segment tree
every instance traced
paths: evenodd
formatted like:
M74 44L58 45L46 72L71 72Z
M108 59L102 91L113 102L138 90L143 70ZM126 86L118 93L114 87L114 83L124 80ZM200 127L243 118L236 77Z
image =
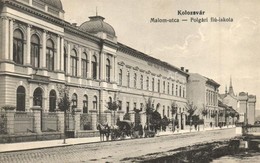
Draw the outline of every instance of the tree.
M192 121L192 117L197 109L198 108L194 105L192 104L194 103L187 102L185 108L188 114L189 119L190 123L190 131L191 133Z
M175 129L175 115L177 112L178 105L177 107L176 101L172 101L171 106L172 120L172 130L174 133Z
M118 101L116 97L116 95L115 93L113 101L111 101L107 102L107 106L108 110L111 110L114 114L114 124L116 124L115 119L116 121L115 114L115 113L119 107Z
M203 104L203 107L201 113L203 117L203 129L204 131L204 126L205 126L204 122L205 120L204 119L206 115L207 117L208 111L207 107Z
M69 87L66 85L64 85L58 84L57 87L59 93L58 106L59 110L64 111L64 142L63 142L65 145L66 141L66 127L67 129L66 123L67 125L66 120L66 113L69 111L71 102L69 98Z
M150 130L150 123L152 115L152 114L154 111L153 105L154 101L152 98L153 97L148 97L148 99L146 99L144 95L143 96L145 100L146 105L145 106L145 112L147 117L146 120L147 125L149 130Z

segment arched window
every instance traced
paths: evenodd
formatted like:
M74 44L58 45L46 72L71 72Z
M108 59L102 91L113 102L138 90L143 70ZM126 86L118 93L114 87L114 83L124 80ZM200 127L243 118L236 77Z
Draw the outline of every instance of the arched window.
M46 51L46 61L47 69L50 71L54 71L54 45L53 41L49 39L46 44L47 44Z
M63 53L64 61L64 71L66 75L67 72L67 52L65 48L64 49L64 55Z
M122 69L120 69L119 72L119 85L122 86Z
M74 48L71 52L71 57L70 55L71 59L71 75L73 76L77 76L77 54L75 49Z
M49 96L49 112L54 112L56 108L56 94L55 90L51 90Z
M110 67L111 69L110 61L108 58L106 61L106 81L109 82L110 82Z
M178 85L176 85L176 90L175 95L178 96Z
M39 68L40 66L40 41L38 36L34 34L33 36L32 34L31 41L31 65L36 68Z
M97 110L97 96L94 96L93 101L93 110Z
M19 86L17 89L16 96L16 110L19 111L25 111L25 96L26 98L25 88L23 86Z
M96 56L93 55L92 60L92 77L93 79L97 79L97 60Z
M23 48L24 50L23 44L24 36L23 38L23 33L20 31L22 30L16 29L13 34L13 61L18 64L23 64Z
M72 111L75 111L75 107L76 109L77 107L78 102L77 95L75 92L72 96L72 101L71 105L72 107Z
M33 96L33 105L36 106L41 106L42 108L42 89L38 87L39 88L35 89Z
M142 90L143 88L143 75L141 75L140 80L141 84L140 82L141 88Z
M134 88L138 87L137 86L137 74L135 72L134 77Z
M130 72L128 70L127 75L127 87L130 87Z
M82 71L82 77L85 78L87 77L87 54L85 53L82 54L82 60L81 61L82 65L81 63Z
M86 95L84 95L83 100L83 113L88 113L88 96Z
M112 103L112 99L113 98L109 97L109 102Z

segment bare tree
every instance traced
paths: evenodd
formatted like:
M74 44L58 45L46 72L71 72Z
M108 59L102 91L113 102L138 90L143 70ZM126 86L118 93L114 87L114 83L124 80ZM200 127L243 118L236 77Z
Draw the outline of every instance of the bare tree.
M174 133L175 129L175 119L176 121L175 116L176 112L177 114L177 109L178 107L176 101L172 101L171 103L171 107L172 119L172 130Z
M151 120L152 114L154 111L153 105L154 101L152 98L153 97L148 97L148 99L146 99L144 95L143 96L145 100L146 105L145 106L145 110L147 117L146 122L148 126L149 131L150 129L150 125L149 125Z
M185 108L188 114L189 119L190 123L190 131L191 133L192 121L192 117L197 109L198 108L194 105L192 105L194 104L188 101L186 104Z
M67 129L66 123L67 125L66 120L67 119L66 116L67 112L70 110L70 106L71 102L69 98L69 88L68 86L64 84L65 85L58 84L57 87L59 93L58 106L59 110L64 111L64 142L63 142L65 145L66 141L66 127Z
M203 129L204 131L205 123L205 116L207 116L208 112L208 110L205 104L203 104L203 107L201 113L203 117Z
M114 114L114 125L116 123L115 120L116 120L115 115L115 113L119 107L119 106L116 94L115 93L114 98L112 101L107 102L107 106L105 106L109 109L107 110L111 110Z

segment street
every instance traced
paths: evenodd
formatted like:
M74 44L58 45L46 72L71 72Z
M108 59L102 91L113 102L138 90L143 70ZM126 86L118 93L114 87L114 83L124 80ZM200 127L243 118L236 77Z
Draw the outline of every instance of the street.
M118 141L101 142L95 143L61 147L50 148L38 150L33 150L16 152L4 153L0 153L0 163L15 163L19 162L27 163L31 162L34 163L39 162L44 163L63 162L61 163L81 162L131 162L131 158L138 157L154 153L165 152L182 147L196 144L227 139L231 138L235 136L235 131L234 127L229 129L215 130L203 132L196 132L174 135L170 135L151 138L133 139ZM126 158L127 161L122 160Z

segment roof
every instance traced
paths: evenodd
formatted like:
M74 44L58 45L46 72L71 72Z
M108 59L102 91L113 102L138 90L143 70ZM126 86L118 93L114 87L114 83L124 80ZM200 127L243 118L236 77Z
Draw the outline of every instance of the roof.
M104 21L105 18L101 16L93 16L88 18L91 18L89 19L91 20L87 21L80 25L79 29L80 29L86 32L93 34L97 34L99 32L103 32L108 34L112 36L116 36L116 34L114 28L109 24L105 22Z
M39 0L49 5L50 6L51 6L60 10L63 10L62 4L60 0Z
M221 85L212 79L208 78L204 76L207 80L206 82L209 84L215 85L215 86L219 87Z

